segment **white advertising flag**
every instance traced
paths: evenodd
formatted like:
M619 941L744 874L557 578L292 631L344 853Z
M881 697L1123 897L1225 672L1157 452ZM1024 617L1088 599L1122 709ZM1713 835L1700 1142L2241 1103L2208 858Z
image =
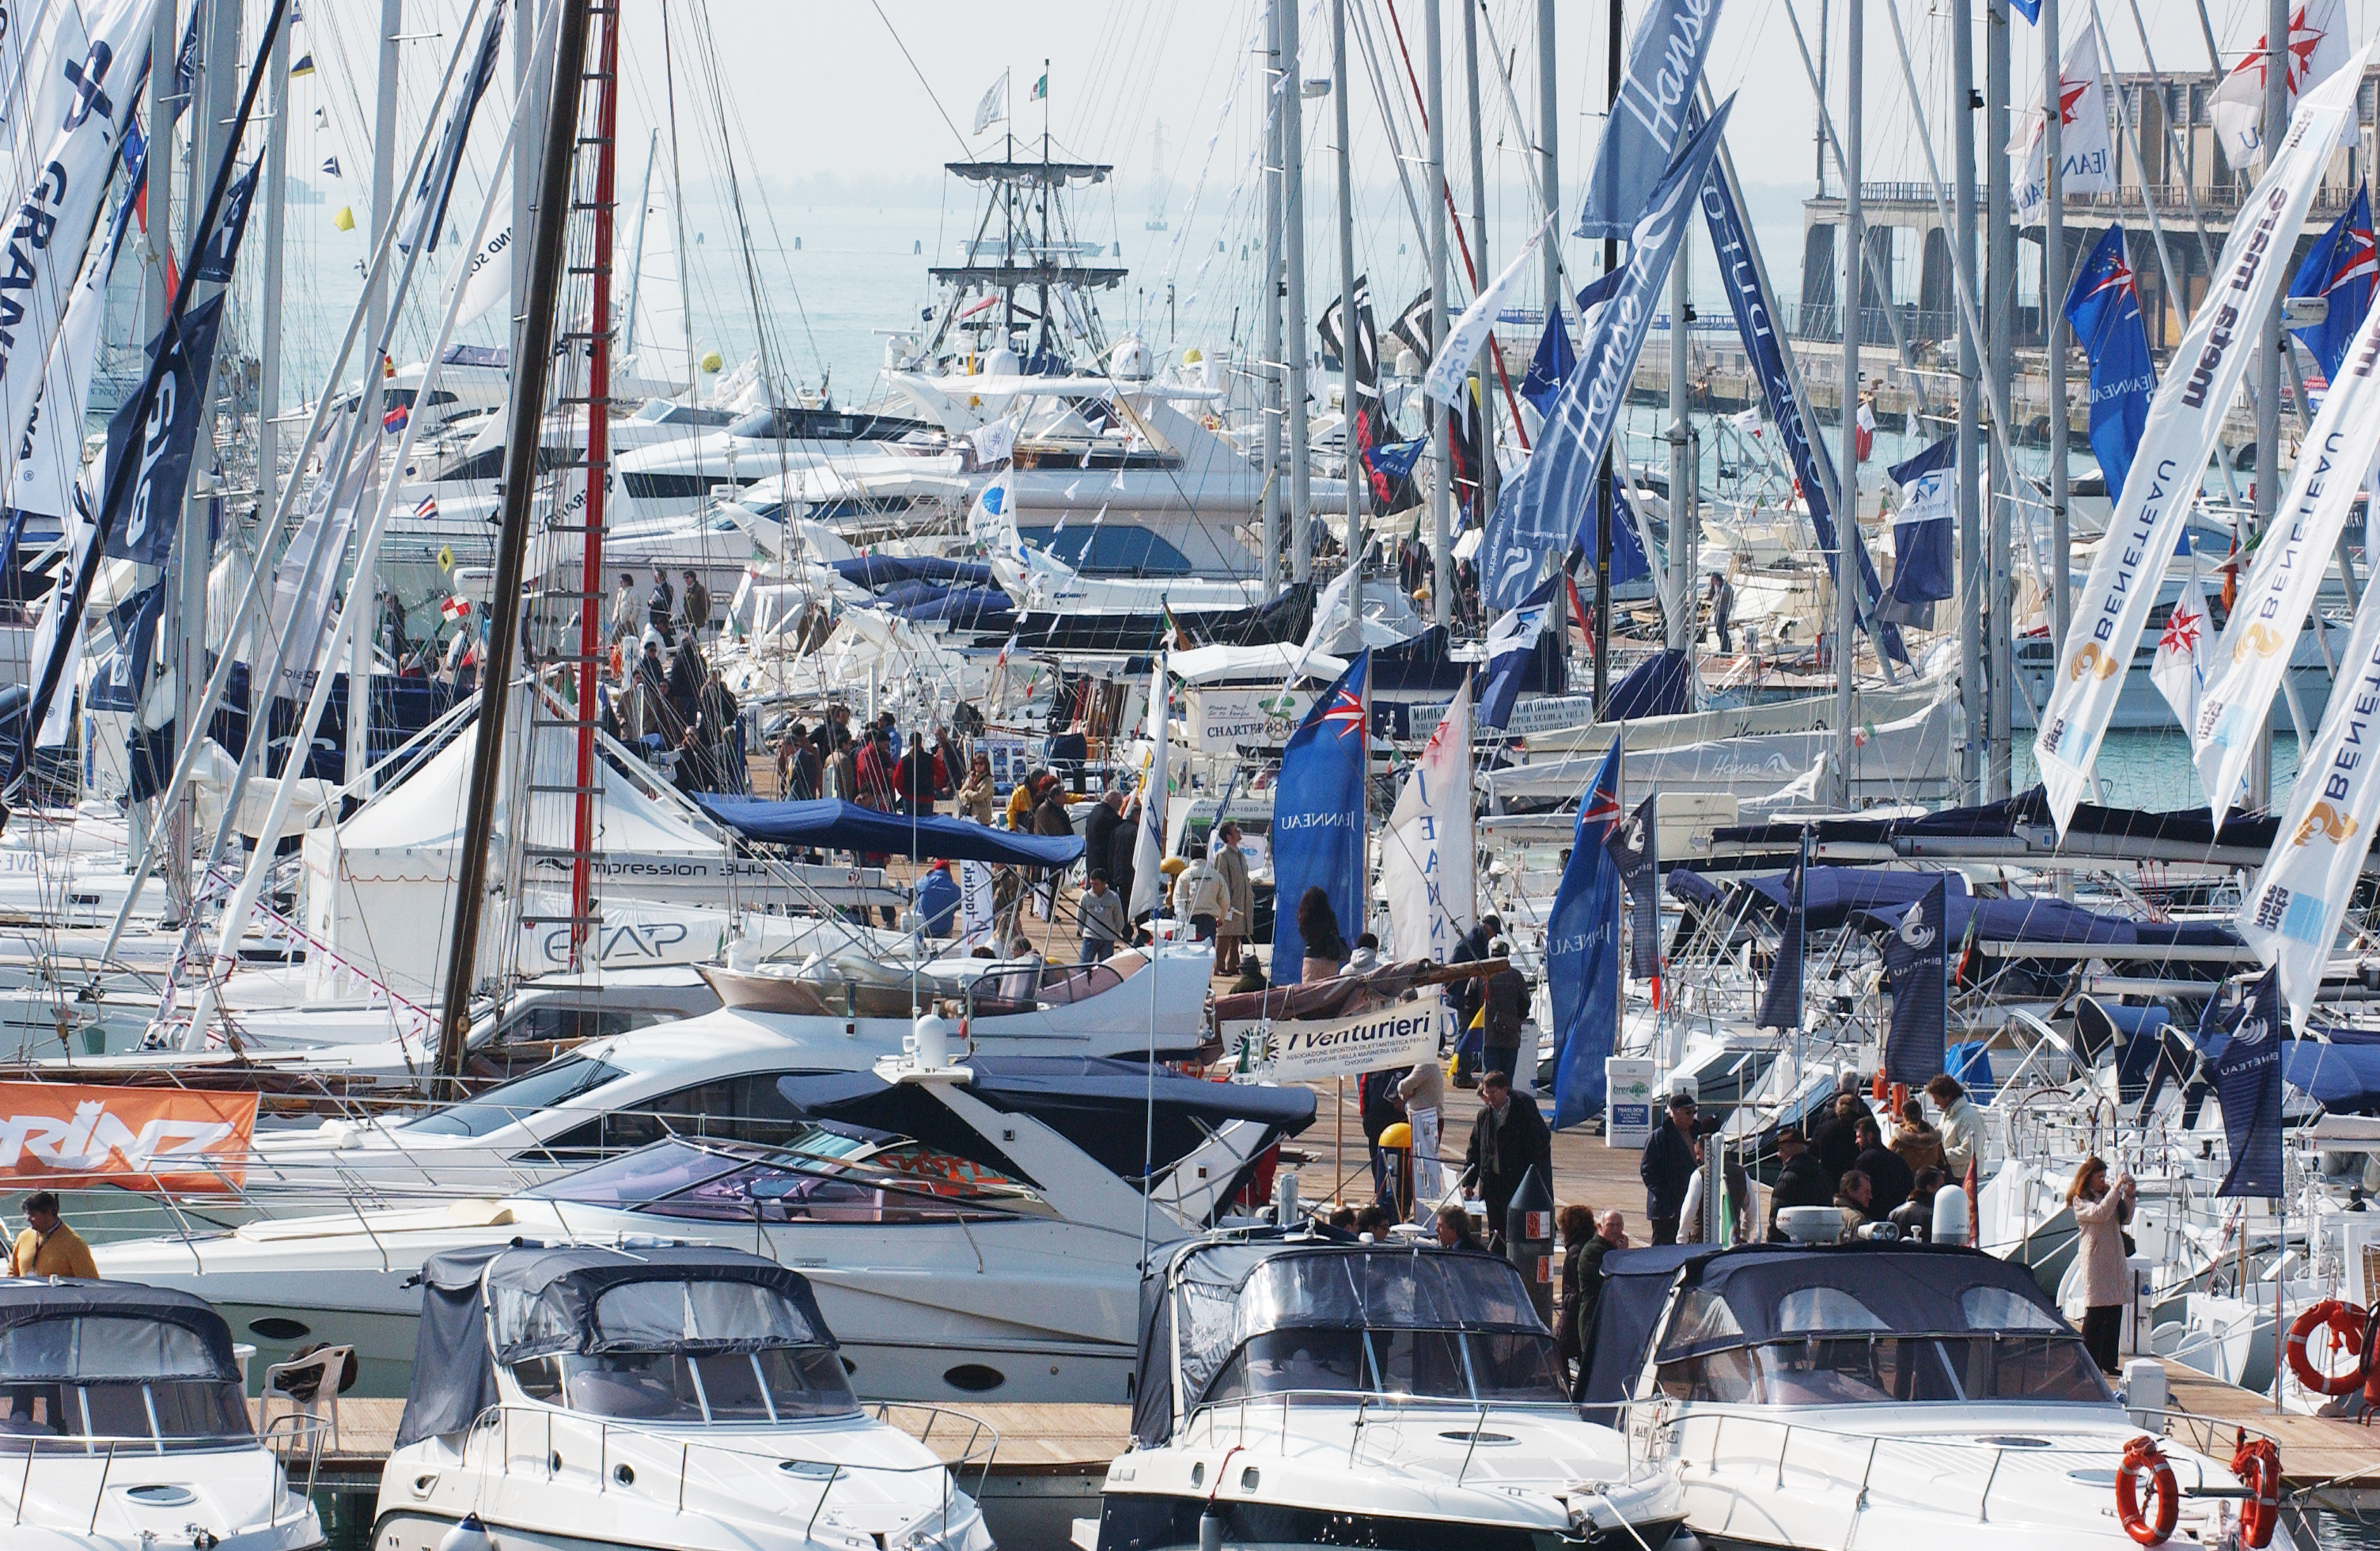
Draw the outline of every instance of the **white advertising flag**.
M2087 27L2069 50L2060 67L2059 100L2062 189L2066 195L2111 192L2116 189L2115 159L2107 129L2107 113L2095 33ZM2009 149L2019 226L2039 224L2046 219L2047 196L2045 149L2046 123L2045 105L2036 101Z
M1431 987L1415 1000L1327 1022L1282 1021L1261 1025L1253 1022L1220 1025L1218 1032L1226 1041L1261 1026L1265 1036L1257 1064L1276 1083L1352 1075L1434 1060L1452 1036L1451 1019L1442 988Z
M974 117L973 133L981 134L993 123L1006 118L1007 76L1004 71L988 90L980 100Z
M2323 723L2303 757L2270 853L2236 920L2242 939L2266 963L2277 966L2294 1027L2305 1024L2380 818L2380 761L2369 757L2374 739L2380 737L2380 602L2368 593L2338 663L2338 678Z
M1160 649L1154 660L1147 721L1148 733L1153 746L1151 761L1141 785L1141 809L1135 850L1133 891L1125 911L1129 920L1158 908L1165 899L1169 880L1163 874L1168 784L1167 757L1170 736L1170 712L1165 653Z
M464 294L456 320L457 328L470 323L492 307L507 299L511 290L511 266L512 231L509 222L500 229L486 233L479 244L465 256L457 269Z
M81 57L52 61L55 76L71 84L55 121L29 122L27 143L46 145L10 222L6 244L6 302L0 305L0 447L18 449L27 432L44 378L46 360L58 331L134 103L155 0L111 0L95 10L88 48Z
M2195 727L2208 680L2207 664L2212 657L2210 624L2198 559L2184 539L2188 572L2159 639L2151 668L2151 679L2185 729Z
M2264 34L2207 98L2207 106L2225 161L2233 168L2256 169L2264 164L2263 123L2269 32ZM2350 41L2345 0L2309 0L2291 10L2286 55L2288 106L2292 113L2301 96L2334 75L2349 57Z
M2205 298L2155 394L2133 466L2083 588L2077 594L2034 749L2054 818L2061 836L2082 795L2135 648L2233 396L2257 344L2256 320L2265 317L2289 271L2289 258L2341 125L2351 116L2368 45L2346 69L2306 95L2275 158L2236 218Z
M57 339L46 362L43 381L17 460L0 468L0 505L62 520L69 511L73 490L83 469L83 431L88 397L107 306L108 279L126 230L130 226L129 212L120 210L103 240L94 247L69 297Z
M1498 313L1524 270L1535 263L1536 251L1555 218L1550 214L1534 231L1503 272L1468 306L1452 327L1424 378L1421 390L1431 398L1452 408L1463 398L1463 384L1470 369L1490 339Z
M1471 688L1467 679L1454 697L1408 776L1382 838L1380 880L1390 920L1391 945L1395 960L1444 963L1475 921L1470 751L1472 725Z
M2290 484L2262 542L2227 624L2214 670L2195 716L2186 720L2199 774L2218 828L2244 776L2257 735L2265 724L2306 618L2327 571L2380 433L2380 309L2369 309L2341 362L2341 369L2300 449Z

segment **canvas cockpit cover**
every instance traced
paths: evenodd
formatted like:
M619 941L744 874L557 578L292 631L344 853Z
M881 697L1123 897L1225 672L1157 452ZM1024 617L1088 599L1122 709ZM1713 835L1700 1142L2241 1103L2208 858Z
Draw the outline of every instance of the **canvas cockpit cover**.
M130 1282L0 1278L0 1347L8 1377L26 1379L174 1376L238 1382L240 1375L228 1327L208 1303L193 1294ZM107 1325L85 1327L81 1339L68 1343L16 1335L24 1326L63 1320L107 1321ZM42 1372L53 1358L72 1363L66 1371ZM105 1339L94 1342L95 1331L106 1331Z
M1593 1406L1629 1400L1657 1339L1661 1361L1791 1337L1868 1334L1947 1335L2072 1333L2028 1268L1965 1247L1864 1242L1826 1246L1757 1245L1716 1253L1683 1245L1612 1253L1603 1260L1605 1280L1587 1349L1592 1356L1584 1399ZM1668 1312L1672 1285L1682 1290L1673 1313Z
M1201 1242L1146 1276L1133 1431L1142 1447L1160 1446L1172 1435L1175 1369L1185 1405L1197 1405L1219 1373L1251 1337L1295 1327L1545 1332L1524 1284L1508 1262L1477 1253L1447 1251L1433 1244L1364 1244L1341 1239L1272 1233Z
M522 1245L444 1253L431 1258L422 1270L423 1307L412 1381L395 1446L462 1430L499 1399L494 1367L548 1354L670 1351L696 1354L835 1345L805 1277L771 1261L723 1247L663 1246L627 1248Z

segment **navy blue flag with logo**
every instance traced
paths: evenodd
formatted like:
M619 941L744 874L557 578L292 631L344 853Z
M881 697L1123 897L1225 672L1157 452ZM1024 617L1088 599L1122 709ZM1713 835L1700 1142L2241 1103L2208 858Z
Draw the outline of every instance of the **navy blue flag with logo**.
M2287 1012L2280 992L2277 970L2269 970L2250 985L2224 1044L2208 1063L2224 1119L2230 1167L2216 1194L2219 1196L2279 1198L2284 1193L2282 1134L2283 1058L2289 1034Z
M1883 959L1892 1001L1885 1054L1887 1080L1919 1087L1945 1071L1947 1014L1947 884L1938 878L1932 888L1906 909L1896 930L1883 943Z
M2314 358L2325 379L2337 379L2352 337L2371 308L2379 273L2367 186L2360 188L2350 206L2313 247L2291 281L2289 293L2291 297L2325 297L2328 305L2323 322L2291 331Z
M2121 226L2109 226L2081 266L2064 304L2064 312L2091 361L2089 440L2106 479L2110 503L2118 500L2144 429L2156 381Z
M1605 845L1611 830L1620 821L1621 743L1615 738L1581 802L1571 853L1548 918L1546 962L1555 1029L1555 1129L1576 1123L1601 1110L1608 1088L1604 1062L1615 1050L1621 988L1619 945L1621 877Z
M1654 0L1638 20L1623 74L1599 140L1576 236L1632 238L1636 223L1657 198L1655 190L1692 130L1690 116L1722 0Z
M1562 385L1576 368L1576 353L1559 306L1550 312L1532 361L1517 393L1536 408L1541 417L1549 413Z
M1725 177L1711 176L1701 187L1700 200L1716 259L1750 367L1760 382L1764 401L1791 468L1796 492L1806 504L1817 546L1833 576L1840 541L1828 491L1838 488L1826 445L1813 439L1777 327L1778 313L1764 284L1755 243ZM1876 569L1854 522L1850 533L1859 589L1861 628L1867 629L1883 593ZM1897 626L1877 619L1874 627L1888 654L1900 662L1910 660Z
M1648 796L1627 819L1614 826L1604 842L1625 888L1631 906L1630 976L1655 983L1655 1005L1659 1003L1658 987L1662 964L1659 937L1658 899L1659 877L1657 796Z
M1554 596L1565 578L1558 575L1548 577L1515 609L1504 612L1490 626L1485 645L1489 669L1479 698L1478 725L1486 729L1505 728L1544 631L1549 624L1559 626L1561 601Z
M476 109L496 73L506 6L499 5L491 9L472 67L451 109L436 151L418 185L407 226L399 240L400 248L408 251L419 242L428 253L435 251L459 169L460 161Z
M1895 566L1892 585L1878 611L1880 619L1931 629L1934 602L1950 599L1955 594L1955 443L1947 436L1920 454L1888 470L1902 496L1894 528Z
M1368 733L1368 655L1366 651L1313 704L1287 743L1275 786L1271 839L1276 885L1273 983L1291 985L1298 981L1306 948L1298 927L1296 907L1309 887L1320 887L1330 901L1342 938L1350 944L1362 933L1367 877L1365 802Z
M1804 909L1809 836L1804 831L1800 857L1787 878L1788 898L1779 949L1757 1012L1755 1027L1799 1028L1802 1023L1804 944Z

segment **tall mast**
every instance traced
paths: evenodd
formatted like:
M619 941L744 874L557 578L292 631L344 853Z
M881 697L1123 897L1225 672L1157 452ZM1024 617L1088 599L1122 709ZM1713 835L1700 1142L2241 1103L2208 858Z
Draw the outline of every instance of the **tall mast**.
M1433 352L1445 342L1448 330L1447 289L1449 200L1445 175L1442 55L1439 0L1424 0L1427 100L1426 103L1430 297L1430 343ZM1449 407L1433 397L1427 400L1432 447L1437 461L1430 504L1432 578L1432 623L1445 626L1451 619L1451 504L1454 477Z
M172 175L176 95L175 62L177 44L174 6L159 6L152 26L151 42L152 75L147 99L145 194L147 241L142 338L154 337L164 326L174 296L166 278L174 263ZM168 921L187 921L195 903L189 861L195 842L195 794L188 794L169 812L156 811L153 820L166 828L171 863L166 871ZM170 587L166 597L176 600L171 650L177 669L188 660L189 641L180 624L183 589ZM176 538L171 562L177 582L188 539L187 521ZM143 842L145 825L136 822L128 832L131 844ZM76 693L73 684L60 686L68 697ZM135 804L136 816L150 806ZM188 729L181 728L178 735L188 738Z
M1558 140L1560 130L1557 91L1558 67L1555 0L1537 0L1538 96L1541 171L1545 209L1557 213L1557 231L1549 235L1542 246L1544 305L1549 326L1562 315L1560 216L1561 211L1558 170Z
M2071 617L2066 369L2062 309L2065 268L2062 171L2063 92L2059 0L2043 0L2038 30L2043 49L2045 191L2046 196L2040 313L2048 383L2053 639L2064 642Z
M212 565L212 529L219 489L212 454L214 444L212 363L193 363L193 376L208 401L201 407L195 459L185 498L180 550L176 673L177 738L202 734L206 718L208 580ZM188 188L194 195L225 153L236 101L240 7L237 0L200 0L195 17L201 48L191 86ZM221 284L201 281L192 287L191 306L202 305L225 289ZM195 794L188 810L193 821L193 849L197 841ZM193 894L204 893L203 879L194 880ZM164 5L159 9L169 16L175 7ZM152 81L169 78L152 73Z
M1265 218L1259 303L1259 363L1264 383L1260 411L1263 484L1261 527L1264 551L1263 589L1268 602L1279 594L1281 579L1281 374L1283 370L1281 302L1282 212L1282 145L1281 130L1284 111L1280 99L1281 13L1297 0L1269 0L1265 55L1266 145L1263 178Z
M1609 686L1610 582L1615 496L1613 437L1607 444L1598 476L1595 548L1597 579L1593 649L1593 708L1598 720L1604 715ZM1617 115L1621 74L1623 0L1609 0L1608 18L1607 80L1607 115ZM1603 273L1609 275L1618 266L1618 239L1606 236L1603 242Z
M403 30L403 0L381 0L379 77L371 180L372 235L375 246L398 218L394 161L397 130L400 39ZM369 793L370 690L375 629L359 627L350 633L346 722L346 780ZM365 416L363 433L373 451L358 508L369 506L380 484L378 448L388 379L385 361L368 362L366 386L358 412ZM389 307L385 279L372 280L368 295L367 338L382 338ZM356 573L350 582L350 595L370 607L378 578ZM350 551L358 563L362 556L362 534L358 524Z
M1956 446L1961 564L1957 601L1961 653L1961 701L1967 733L1960 747L1962 801L1971 805L1983 801L1984 741L1978 734L1986 725L1980 608L1985 593L1979 583L1984 554L1980 521L1978 458L1981 451L1978 381L1980 358L1968 330L1957 331L1960 380ZM1974 0L1952 0L1952 119L1954 134L1955 262L1971 277L1979 272L1976 249L1975 152L1973 41Z
M1492 273L1488 243L1478 41L1477 0L1463 0L1463 42L1469 133L1471 199L1471 254L1475 290ZM1498 348L1491 329L1479 357L1480 386L1479 405L1481 465L1472 525L1483 527L1494 503L1500 468L1494 449L1499 439L1487 364Z
M1982 300L1989 329L1987 370L1993 382L2012 382L2012 298L2014 295L2015 238L2010 221L2010 160L1996 149L2007 145L2011 74L2009 0L1986 0L1986 102L1982 143L1992 151L1985 157L1986 189L1985 284ZM1989 626L1989 763L1986 800L2000 801L2011 795L2013 776L2011 722L2013 701L2010 570L2011 505L2019 497L2015 473L2003 452L2014 428L2003 426L1990 462L1985 516L1988 576L1986 605Z
M1286 435L1289 463L1286 492L1291 550L1291 578L1297 583L1310 582L1312 573L1311 502L1307 364L1307 327L1302 109L1303 86L1298 0L1281 5L1281 66L1287 76L1282 97L1283 208L1285 283L1283 332Z
M1690 340L1686 325L1689 310L1693 223L1682 222L1682 236L1670 275L1669 354L1670 418L1666 436L1669 446L1669 570L1668 645L1672 651L1690 651L1694 641L1697 609L1693 594L1690 539L1695 475L1690 454L1689 394Z
M2272 523L2279 490L2278 445L2281 384L2280 352L2288 347L2281 326L2284 286L2276 288L2270 313L2258 322L2260 349L2255 363L2256 475L2253 491L2252 526L2241 548L2264 534ZM2288 121L2288 74L2290 14L2287 0L2270 0L2267 6L2263 140L2267 166L2285 138ZM2250 765L2248 806L2259 812L2270 808L2272 722L2268 709L2258 731Z
M1359 560L1349 571L1348 619L1343 638L1350 652L1362 650L1363 582L1360 559L1368 545L1364 525L1366 479L1359 456L1356 425L1358 407L1356 280L1352 205L1353 192L1350 139L1350 61L1347 47L1346 0L1332 0L1332 52L1338 240L1341 288L1342 423L1346 462L1344 491L1348 549Z
M1863 321L1864 241L1861 180L1863 167L1864 5L1855 0L1847 6L1843 75L1847 102L1840 169L1844 194L1841 261L1840 479L1842 503L1837 515L1838 554L1835 574L1836 611L1835 645L1837 744L1836 799L1839 809L1850 808L1854 743L1854 636L1859 575L1853 561L1859 493L1857 429L1860 381L1860 337ZM1672 488L1672 554L1682 548L1677 489Z
M289 127L288 29L275 30L271 50L267 84L269 111L263 179L261 239L263 259L262 297L276 297L283 292L287 139ZM282 361L282 309L269 305L261 309L260 370L257 447L258 467L256 554L261 558L270 551L269 523L279 503L278 442ZM262 673L265 613L261 610L249 659L253 674ZM252 675L251 704L258 690Z

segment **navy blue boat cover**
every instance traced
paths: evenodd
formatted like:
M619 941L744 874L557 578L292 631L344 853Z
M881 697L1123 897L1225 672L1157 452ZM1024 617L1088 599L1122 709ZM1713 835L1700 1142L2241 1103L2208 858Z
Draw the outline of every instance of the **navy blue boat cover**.
M1085 847L1082 838L1024 835L953 818L923 816L911 818L835 799L782 802L698 793L694 799L711 818L752 841L779 844L1027 866L1063 866L1082 858Z

